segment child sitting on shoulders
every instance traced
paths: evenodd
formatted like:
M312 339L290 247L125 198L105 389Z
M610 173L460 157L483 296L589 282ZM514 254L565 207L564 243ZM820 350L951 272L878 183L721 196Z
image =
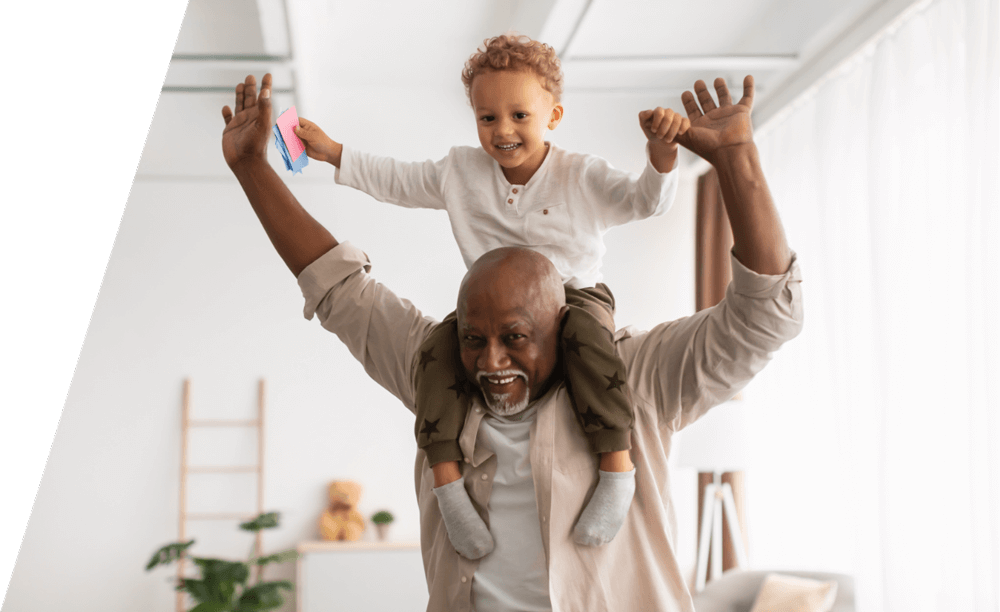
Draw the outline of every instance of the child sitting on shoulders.
M640 125L647 138L648 161L641 176L617 170L600 157L565 151L545 140L546 131L555 129L563 117L561 62L550 46L511 33L487 40L467 62L461 75L475 115L481 147L453 147L447 157L436 162L408 163L358 152L330 139L316 124L302 118L296 133L304 142L308 156L337 166L336 182L359 189L378 200L404 206L447 210L456 240L467 266L492 249L510 246L528 247L548 257L562 276L568 310L561 333L561 350L567 386L580 424L593 452L600 455L600 481L572 531L577 544L599 546L613 539L624 521L634 493L634 468L629 455L633 414L625 367L614 350L614 297L602 281L603 234L610 228L667 212L677 192L677 144L672 140L690 127L688 119L667 108L640 112ZM505 418L523 412L528 404L527 374L513 370L496 379L481 375L474 386L462 365L456 313L452 313L436 326L421 347L416 368L416 437L432 468L439 505L451 543L465 558L478 559L493 549L491 533L472 505L461 478L459 437L469 407L471 390L478 385L491 412ZM496 398L523 396L523 400L510 404Z

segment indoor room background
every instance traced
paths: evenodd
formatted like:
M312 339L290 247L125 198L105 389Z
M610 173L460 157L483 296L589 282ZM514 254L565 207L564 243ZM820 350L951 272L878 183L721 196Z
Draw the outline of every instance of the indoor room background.
M746 436L746 507L751 568L838 571L855 577L859 610L997 610L1000 584L1000 362L995 354L1000 336L1000 267L997 168L997 0L803 2L790 0L685 4L665 1L520 1L190 0L2 611L55 610L173 611L172 568L142 571L153 550L178 538L182 385L189 378L193 417L253 419L259 379L266 379L265 509L281 512L281 527L264 534L264 550L277 552L315 538L329 481L348 478L362 484L361 514L387 509L394 513L393 540L418 541L412 414L372 381L337 338L302 316L303 300L294 278L274 251L221 154L222 108L245 74L275 73L275 111L294 106L340 143L405 160L440 159L452 145L478 145L473 117L458 74L482 39L513 29L561 44L566 71L565 118L549 139L566 149L598 154L619 168L640 172L646 159L638 111L663 105L681 112L680 93L697 79L726 78L737 99L745 73L758 77L757 135L764 170L804 276L805 329L742 394ZM444 212L392 207L334 183L334 168L312 160L301 174L278 172L304 206L338 238L364 249L377 279L436 319L452 311L465 269ZM709 167L684 152L677 200L668 214L608 232L603 274L618 299L617 323L645 329L695 311L695 231L697 180ZM697 470L679 464L675 453L670 486L678 517L678 557L689 575L696 565ZM192 481L189 502L203 511L253 511L256 493L251 478ZM191 524L199 554L243 556L253 540L230 525ZM238 433L191 440L191 451L204 461L253 462L256 442ZM273 577L295 578L291 564L270 570ZM272 141L268 152L276 169L282 164Z

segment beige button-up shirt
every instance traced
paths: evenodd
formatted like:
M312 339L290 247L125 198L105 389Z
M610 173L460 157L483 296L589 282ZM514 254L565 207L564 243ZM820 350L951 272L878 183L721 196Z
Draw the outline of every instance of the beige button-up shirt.
M631 455L636 467L636 492L625 523L612 542L600 547L577 546L571 538L572 527L598 480L597 457L589 451L565 387L559 384L537 402L538 410L531 428L530 461L548 573L553 612L659 610L693 612L692 600L675 555L676 523L667 464L672 434L701 417L708 409L731 398L765 366L776 349L799 332L803 319L799 269L794 257L786 274L770 276L755 274L732 256L733 279L721 304L644 332L625 327L616 334L617 349L628 369L628 380L636 401ZM308 320L317 314L324 328L336 333L375 381L396 396L410 411L414 411L414 372L418 348L435 321L373 279L365 253L345 242L317 259L298 276ZM458 556L448 539L433 490L433 475L423 451L417 451L415 481L421 520L421 543L429 594L428 611L470 611L472 582L478 563ZM463 476L473 501L488 514L496 457L477 439L485 409L469 411L459 443L467 460ZM484 408L478 397L473 407Z

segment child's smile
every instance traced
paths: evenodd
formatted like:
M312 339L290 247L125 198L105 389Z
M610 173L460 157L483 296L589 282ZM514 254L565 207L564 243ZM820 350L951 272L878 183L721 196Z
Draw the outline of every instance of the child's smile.
M548 149L544 139L546 130L554 129L561 119L563 111L562 107L556 104L551 93L545 90L537 76L527 71L488 71L476 76L471 87L471 96L481 145L500 165L509 183L523 185L531 178L544 161Z

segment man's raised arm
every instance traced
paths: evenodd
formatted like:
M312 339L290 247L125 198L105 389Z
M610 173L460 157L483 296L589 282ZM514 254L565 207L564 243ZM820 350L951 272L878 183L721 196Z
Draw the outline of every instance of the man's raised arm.
M679 143L708 161L717 171L723 198L734 236L733 253L741 263L754 272L765 275L780 275L787 271L791 262L791 255L778 214L766 183L752 136L751 112L754 94L754 82L751 75L744 78L742 99L737 103L733 103L724 79L718 77L714 84L720 101L717 106L703 80L696 81L694 88L698 99L689 91L682 93L682 100L691 123L690 129L675 138Z
M266 149L271 133L271 75L266 73L262 80L260 96L257 96L255 78L250 74L244 82L236 86L235 113L227 106L221 110L226 124L222 137L222 143L225 160L240 183L272 244L294 275L298 277L302 270L338 244L335 238L302 207L267 161Z

